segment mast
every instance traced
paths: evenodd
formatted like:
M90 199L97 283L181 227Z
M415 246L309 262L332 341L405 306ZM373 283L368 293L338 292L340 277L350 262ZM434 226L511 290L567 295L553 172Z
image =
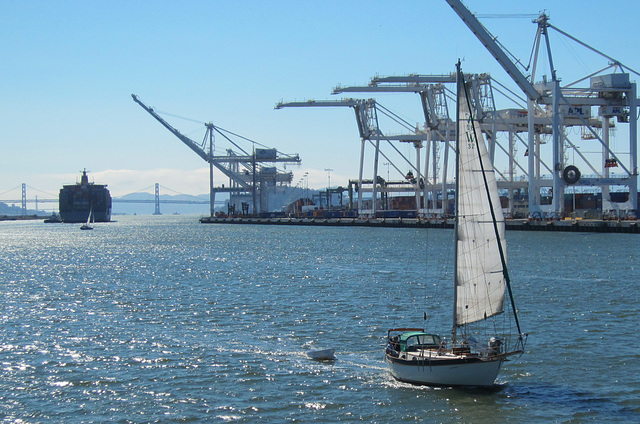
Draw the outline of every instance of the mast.
M454 240L454 284L453 307L453 317L452 342L455 346L457 335L457 309L458 263L458 229L459 219L458 215L459 199L459 143L460 127L459 129L460 115L459 105L460 99L460 82L461 77L464 85L464 78L461 74L461 63L459 59L456 65L456 75L457 87L456 91L457 95L456 106L456 122L455 151L456 157L455 186L455 191Z

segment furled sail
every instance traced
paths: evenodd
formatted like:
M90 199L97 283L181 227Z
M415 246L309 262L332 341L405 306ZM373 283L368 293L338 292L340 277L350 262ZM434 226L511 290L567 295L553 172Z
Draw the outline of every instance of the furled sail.
M493 167L490 161L479 124L474 122L469 97L469 83L465 83L460 72L458 78L458 165L458 192L457 211L458 215L457 236L456 325L462 325L478 321L502 312L506 286L498 243L502 243L502 251L505 252L504 237L505 225ZM497 222L498 241L491 211L491 205Z

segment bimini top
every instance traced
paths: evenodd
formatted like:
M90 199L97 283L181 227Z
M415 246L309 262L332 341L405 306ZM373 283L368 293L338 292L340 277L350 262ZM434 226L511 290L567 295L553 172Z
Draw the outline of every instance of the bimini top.
M439 347L441 343L441 339L439 335L437 335L421 332L414 331L410 332L402 333L399 337L400 350L403 352L415 350L419 348L435 348Z

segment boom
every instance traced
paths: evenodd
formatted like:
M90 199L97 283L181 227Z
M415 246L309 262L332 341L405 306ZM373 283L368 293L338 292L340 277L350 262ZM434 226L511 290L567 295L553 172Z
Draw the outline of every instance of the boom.
M181 133L177 129L173 127L155 112L153 108L146 106L135 94L131 94L133 100L137 103L172 133L197 154L205 161L209 162L209 156L197 143ZM206 124L208 129L211 129L212 124Z
M208 163L214 166L232 180L236 182L242 187L247 188L250 186L247 182L239 178L232 172L221 164L200 147L197 143L181 133L158 115L153 109L147 106L142 102L138 98L134 93L132 96L133 100L137 103L157 120L184 143ZM208 133L213 130L213 124L210 123L206 124Z
M447 2L463 21L479 40L498 62L514 81L524 92L528 98L534 101L538 100L541 96L530 81L526 78L509 58L494 38L478 20L463 4L460 0L446 0Z

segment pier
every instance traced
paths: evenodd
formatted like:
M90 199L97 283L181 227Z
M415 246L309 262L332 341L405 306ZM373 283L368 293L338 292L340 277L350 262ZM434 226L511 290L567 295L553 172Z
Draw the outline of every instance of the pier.
M408 218L267 218L245 217L202 217L199 222L206 224L229 224L315 226L348 227L414 228L453 228L453 219L439 220ZM618 233L640 233L640 224L635 220L581 220L577 219L555 220L539 220L513 219L506 221L506 229L517 231L548 231L571 232Z

